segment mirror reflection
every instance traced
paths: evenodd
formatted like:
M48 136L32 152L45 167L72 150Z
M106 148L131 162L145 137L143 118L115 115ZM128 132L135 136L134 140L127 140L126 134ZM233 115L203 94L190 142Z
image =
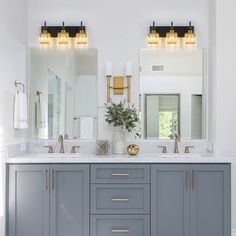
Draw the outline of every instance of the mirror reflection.
M32 138L47 139L56 139L61 133L65 138L84 139L93 139L97 137L97 49L77 50L44 50L36 48L30 49L29 62L30 105L31 113L30 121Z
M148 139L172 139L176 133L185 139L200 139L205 138L205 134L204 101L203 103L204 95L203 91L204 85L204 53L202 49L194 50L158 50L142 49L140 55L141 70L140 79L140 96L142 124L143 137Z

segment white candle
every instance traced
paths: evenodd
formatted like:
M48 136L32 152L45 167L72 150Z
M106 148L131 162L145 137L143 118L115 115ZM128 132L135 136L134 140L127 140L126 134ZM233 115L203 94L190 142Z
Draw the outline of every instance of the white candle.
M106 62L105 67L105 76L112 76L113 72L112 74L112 63L110 62Z
M132 63L131 62L127 62L125 65L125 75L128 76L132 76Z

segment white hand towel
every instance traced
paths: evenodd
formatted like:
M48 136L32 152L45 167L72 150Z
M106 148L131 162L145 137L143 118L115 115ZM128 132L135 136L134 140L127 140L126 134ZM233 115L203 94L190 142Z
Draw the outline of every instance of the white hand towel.
M38 129L45 128L46 126L46 119L45 121L46 114L46 110L47 106L45 101L41 101L41 100L39 96L37 96L36 107L35 105L36 113L36 128Z
M93 139L94 124L94 120L93 117L81 117L80 122L80 138L83 139Z
M17 129L28 129L28 111L27 102L27 98L26 94L20 92L16 92L15 96L14 107L14 128Z

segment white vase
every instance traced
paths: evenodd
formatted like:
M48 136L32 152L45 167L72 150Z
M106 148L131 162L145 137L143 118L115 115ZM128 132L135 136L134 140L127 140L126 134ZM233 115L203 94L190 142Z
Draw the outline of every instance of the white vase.
M126 137L126 133L124 129L125 128L119 127L115 127L113 137L113 153L117 155L122 155L126 153L126 145L125 141Z

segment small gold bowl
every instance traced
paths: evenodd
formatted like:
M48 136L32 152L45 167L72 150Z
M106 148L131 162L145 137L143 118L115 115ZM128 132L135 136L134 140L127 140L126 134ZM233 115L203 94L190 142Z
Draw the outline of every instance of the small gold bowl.
M133 144L132 144L128 146L127 149L128 154L134 156L138 154L139 152L139 147L137 145Z

